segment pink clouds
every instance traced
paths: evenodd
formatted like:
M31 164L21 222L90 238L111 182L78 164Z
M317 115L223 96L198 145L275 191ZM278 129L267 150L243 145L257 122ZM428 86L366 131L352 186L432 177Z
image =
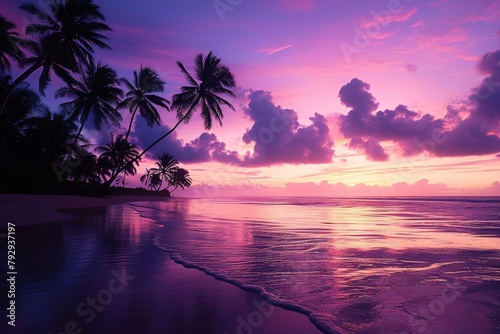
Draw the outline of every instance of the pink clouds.
M253 151L241 156L235 151L228 150L225 143L218 140L214 134L204 133L192 141L185 143L177 137L175 132L150 151L151 158L164 153L170 153L183 163L217 162L245 167L267 166L285 164L308 164L331 163L334 154L333 143L329 135L329 128L325 117L317 113L309 120L313 123L308 126L299 124L297 114L294 110L284 109L273 104L271 93L262 91L250 92L248 106L244 108L244 112L254 124L243 135L243 141L247 144L254 144ZM170 129L166 126L149 128L141 118L137 118L132 136L137 140L140 147L145 147Z
M270 55L290 48L294 46L292 44L288 44L286 45L273 48L266 48L260 49L256 52L261 53L265 53L269 55Z
M430 49L437 50L443 52L455 52L460 48L457 44L469 42L469 33L466 29L459 27L446 27L441 30L429 32L422 34L418 36L418 44L420 49Z
M500 182L496 181L489 186L484 188L466 189L453 188L443 183L431 183L426 179L420 179L414 183L398 182L388 186L370 185L359 183L351 186L344 183L335 183L333 184L326 180L317 183L313 182L289 182L280 187L272 186L266 186L258 183L254 184L224 185L213 185L203 184L195 186L181 195L186 196L192 196L198 198L224 196L300 196L355 197L378 196L390 197L411 196L496 196L500 195Z
M417 13L418 9L416 6L408 10L404 11L402 6L400 4L392 11L388 9L387 11L383 10L377 13L374 11L371 12L372 18L368 20L361 22L360 27L364 29L368 29L376 23L380 24L383 26L394 22L398 23L407 21L413 17Z
M376 111L378 104L373 96L369 91L370 85L358 79L354 79L340 89L339 95L342 103L351 109L347 115L340 116L340 130L343 135L350 140L349 147L363 152L369 160L382 161L390 158L381 143L389 141L395 144L400 149L403 156L410 156L425 152L438 157L455 156L482 155L500 153L500 50L484 55L478 67L482 73L489 74L478 87L474 88L467 111L467 116L462 120L459 111L449 107L447 115L444 119L438 119L429 114L421 115L401 105L392 110Z

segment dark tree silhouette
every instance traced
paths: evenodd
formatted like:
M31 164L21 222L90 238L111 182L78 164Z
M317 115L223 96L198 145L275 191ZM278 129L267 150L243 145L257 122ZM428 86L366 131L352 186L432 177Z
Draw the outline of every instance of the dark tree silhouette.
M171 194L177 189L180 187L183 189L190 187L192 183L192 180L187 170L182 168L177 168L174 173L170 183L170 185L175 188L169 192Z
M98 157L105 170L111 171L110 175L113 175L114 171L123 167L125 175L135 175L137 171L136 168L139 164L137 157L139 153L136 148L136 146L132 144L121 135L118 135L115 140L113 135L111 135L111 142L105 146L100 146L95 150L102 151L102 154ZM103 173L103 176L107 174L109 173Z
M215 118L221 126L223 117L222 106L226 106L235 111L234 106L219 95L225 94L233 97L236 95L229 89L235 87L235 82L234 77L228 67L221 64L221 59L215 56L210 52L205 58L199 53L195 58L195 66L196 80L189 74L182 63L178 61L177 63L181 71L189 82L190 86L183 86L180 93L173 95L172 108L176 110L178 121L175 126L147 147L139 154L138 158L141 157L162 140L172 133L181 123L189 121L193 113L196 109L200 109L202 118L204 122L205 129L209 130L212 126L212 118ZM120 171L111 177L106 186L110 185L118 175Z
M7 20L7 19L0 15L0 71L4 72L10 70L11 67L10 60L14 60L17 62L21 61L25 56L23 52L20 48L22 44L23 40L19 36L17 32L12 30L16 28L15 24Z
M43 95L44 90L50 81L50 72L53 72L64 80L69 80L69 72L78 73L81 66L93 63L94 47L105 49L111 49L106 42L107 38L101 33L112 30L104 23L105 19L99 7L90 0L48 0L46 11L34 4L23 4L20 8L38 19L40 23L34 23L27 25L25 33L35 39L25 44L26 49L33 55L22 60L19 65L26 69L11 85L0 101L0 116L4 112L5 106L13 91L16 87L38 69L42 68L39 83L39 91Z
M147 125L151 127L156 124L160 124L161 117L156 107L156 105L169 110L170 101L153 93L159 93L164 91L164 85L167 83L160 79L157 73L149 67L143 68L142 65L139 71L140 72L134 71L134 78L133 83L129 82L125 77L119 80L126 86L129 91L126 93L125 98L118 106L118 108L127 107L132 115L125 139L128 139L137 111L139 111L139 115L146 120Z
M113 125L119 126L122 118L116 107L119 103L124 92L118 87L119 83L116 72L107 66L101 66L99 62L96 66L92 64L86 67L81 76L79 81L73 79L67 86L57 90L55 96L58 98L70 97L74 100L60 104L60 109L63 113L71 115L71 119L78 119L80 123L80 128L74 140L73 146L76 146L84 126L89 117L92 115L95 127L100 130L103 124L109 125L110 121Z

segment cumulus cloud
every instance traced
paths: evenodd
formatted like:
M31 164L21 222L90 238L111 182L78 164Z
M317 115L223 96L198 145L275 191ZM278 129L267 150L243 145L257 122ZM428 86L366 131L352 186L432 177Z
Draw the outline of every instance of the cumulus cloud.
M369 92L370 85L356 78L341 88L339 92L340 99L343 104L351 109L346 116L341 114L339 128L341 133L350 141L348 146L364 153L369 160L378 161L390 159L382 143L391 142L398 148L403 156L409 156L425 152L438 157L455 156L484 155L500 152L500 50L484 55L478 65L478 69L487 76L478 87L473 88L466 107L462 111L449 107L446 116L442 119L438 119L429 114L422 114L409 110L405 105L399 105L393 110L377 111L378 105L374 96Z
M370 139L365 141L359 138L355 138L350 141L348 146L353 149L357 149L363 151L368 159L372 161L384 161L388 160L388 155L380 144L374 140Z
M299 124L297 114L294 110L281 108L273 103L271 93L260 90L249 93L249 105L244 108L244 112L253 121L253 126L247 130L243 136L243 141L248 144L254 143L253 153L247 152L241 165L252 166L263 166L286 163L293 164L303 164L326 163L331 162L334 152L332 148L333 142L330 138L326 117L317 113L309 119L312 124L308 126Z
M216 135L204 132L198 137L190 142L186 143L177 137L177 133L173 132L149 151L148 157L155 159L159 155L166 153L173 155L179 161L185 163L197 163L213 161L217 162L238 164L240 160L237 152L226 149L226 144L218 140ZM170 128L166 126L157 126L150 128L142 118L135 119L135 129L132 135L136 140L141 148L145 148L166 132L168 132Z
M267 166L287 163L292 164L306 164L327 163L332 161L334 152L332 148L333 143L329 136L329 130L326 118L322 115L316 113L310 120L312 124L308 126L299 124L297 114L294 110L282 108L273 104L271 93L262 91L257 91L249 93L249 105L243 108L245 114L254 124L245 132L242 138L245 143L254 145L253 151L242 155L228 149L225 143L220 141L214 134L202 133L198 138L186 143L177 137L175 131L167 137L150 151L149 157L154 158L163 153L169 153L176 157L180 162L187 163L218 162L246 167ZM169 131L169 127L163 126L147 127L145 121L138 117L135 121L135 127L132 136L141 148L145 148L163 134Z
M370 85L356 78L340 89L339 96L342 103L351 109L348 114L340 116L340 131L346 138L350 139L349 146L364 151L369 159L377 161L388 160L389 157L379 142L384 141L392 141L398 143L402 149L404 155L410 155L418 152L418 139L432 138L435 129L442 129L444 123L428 114L421 116L417 113L409 110L401 104L393 110L376 111L378 104L373 96L369 91Z

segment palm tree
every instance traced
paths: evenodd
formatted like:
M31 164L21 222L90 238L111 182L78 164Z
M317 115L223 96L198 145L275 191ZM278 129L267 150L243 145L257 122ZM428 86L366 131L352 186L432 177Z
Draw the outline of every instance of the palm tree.
M12 93L11 98L6 105L6 111L4 119L2 121L3 124L10 123L19 127L19 122L28 118L36 116L44 116L50 114L49 108L43 103L39 95L34 91L29 88L29 84L25 83L21 83ZM12 79L10 75L0 74L0 96L3 96L11 84Z
M155 164L159 167L154 169L155 174L159 174L161 182L157 189L161 188L163 182L164 180L167 184L166 188L168 188L173 178L174 174L178 167L178 161L171 155L166 153L158 157L158 161Z
M27 36L38 37L38 40L34 40L25 47L34 55L22 61L20 65L28 68L12 84L6 94L0 101L0 116L3 112L6 103L15 87L25 80L38 69L42 68L39 84L41 95L50 80L49 72L53 71L64 80L68 80L67 73L71 72L78 73L80 65L93 63L94 47L105 49L112 49L106 42L108 38L101 33L112 30L104 23L105 19L99 7L90 0L47 0L47 11L34 4L23 4L20 8L38 19L41 23L34 23L27 25L25 32Z
M84 152L87 154L82 154L81 162L72 170L71 174L74 179L88 184L97 183L100 181L100 178L98 166L98 161L96 155L88 152Z
M16 28L15 24L7 20L7 19L0 15L0 71L4 72L10 70L11 66L10 63L9 58L18 62L24 58L24 54L19 47L21 43L22 45L22 40L17 32L12 30Z
M146 169L146 173L145 174L141 176L140 181L142 183L144 183L149 190L154 190L158 191L160 188L162 180L160 175L155 168L151 168L153 169Z
M160 120L161 118L155 106L159 106L169 110L169 106L170 102L166 99L152 93L163 92L166 82L162 81L154 70L148 67L143 68L141 64L140 72L134 71L134 78L133 83L129 82L125 77L120 80L129 90L126 94L126 98L118 105L118 108L127 107L132 115L125 139L128 139L136 112L139 111L140 116L146 120L148 126L151 127L155 124L160 125Z
M145 184L148 189L151 189L152 187L151 180L154 174L152 170L146 168L146 173L140 177L140 182Z
M135 167L139 165L138 158L139 152L137 151L136 146L132 144L121 135L117 135L116 141L111 133L111 142L105 146L100 146L95 149L103 152L98 159L101 160L101 166L104 165L111 171L110 175L113 175L114 171L122 167L125 175L135 175L137 171ZM107 174L104 172L103 176Z
M56 98L65 97L75 98L71 101L60 104L60 108L63 113L70 114L72 119L79 119L80 127L77 135L74 140L73 146L76 145L85 124L92 114L95 127L100 130L103 124L109 125L110 121L114 126L119 126L122 119L120 114L114 106L118 105L124 92L118 87L119 83L116 72L106 65L102 67L100 63L96 65L91 64L85 69L80 77L80 81L73 80L67 86L57 90L55 94Z
M185 190L185 187L190 187L192 183L192 180L187 170L182 168L177 168L174 173L173 177L171 181L171 186L175 187L174 188L170 193L171 194L178 188L180 187Z
M212 126L212 116L222 125L222 121L223 115L221 106L226 106L235 111L234 106L219 95L224 94L234 97L235 95L230 89L236 86L234 78L228 67L221 64L221 59L215 56L210 52L204 59L202 53L195 56L195 64L196 80L189 74L182 63L178 61L177 63L180 69L190 84L181 88L181 92L173 96L172 106L177 112L178 123L172 128L150 145L139 154L139 159L153 147L169 135L183 122L187 123L190 119L194 110L201 108L201 115L204 122L205 129L210 130ZM118 176L116 174L110 178L113 179Z

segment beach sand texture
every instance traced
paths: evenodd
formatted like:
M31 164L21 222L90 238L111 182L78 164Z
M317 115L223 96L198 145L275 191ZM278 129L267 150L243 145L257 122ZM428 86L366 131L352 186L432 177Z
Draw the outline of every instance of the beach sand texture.
M195 269L188 269L172 261L166 253L160 251L152 246L153 231L160 227L151 220L141 217L124 203L157 200L153 198L128 196L103 199L71 196L27 195L0 195L0 209L2 213L2 229L9 222L16 223L16 264L18 271L16 286L16 327L8 326L4 316L0 326L0 333L215 333L225 334L244 333L321 333L304 315L270 305L256 294L218 280ZM1 252L2 272L6 272L6 252Z

